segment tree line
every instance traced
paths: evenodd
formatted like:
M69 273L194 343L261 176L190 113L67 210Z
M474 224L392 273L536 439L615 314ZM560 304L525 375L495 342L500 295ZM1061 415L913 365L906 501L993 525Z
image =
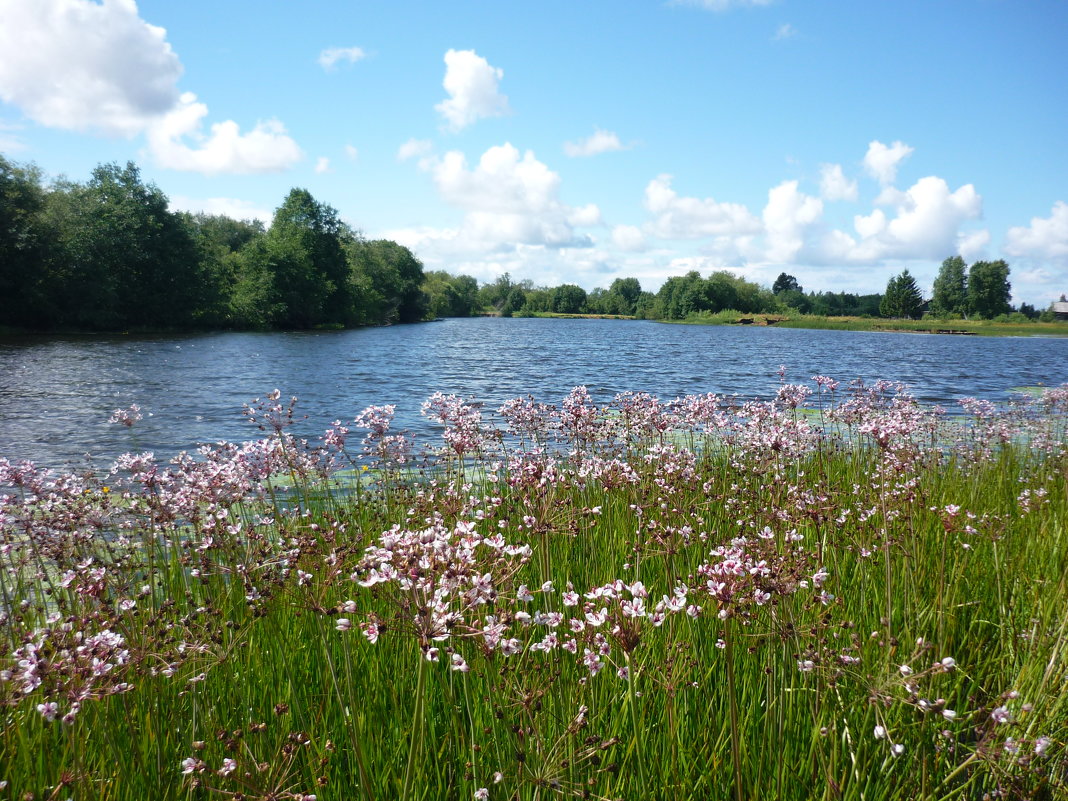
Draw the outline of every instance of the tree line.
M429 311L422 264L407 248L388 240L368 241L341 220L335 209L316 200L306 189L292 189L275 213L271 225L221 216L170 211L167 197L154 185L144 183L134 163L99 165L85 184L61 180L46 187L37 168L18 166L0 156L0 325L34 329L124 330L131 328L304 328L410 322L423 319Z
M99 165L85 184L62 179L46 186L36 167L17 165L0 156L0 326L52 330L109 330L179 328L294 329L375 325L487 313L525 317L541 313L618 315L669 320L730 310L746 314L796 312L821 316L952 317L998 318L1016 311L1032 318L1040 314L1026 303L1015 311L1010 304L1009 266L1003 261L979 261L968 267L959 255L944 260L928 302L907 269L891 278L884 293L805 292L795 277L782 272L770 289L722 270L703 277L696 271L668 278L656 293L643 290L637 278L618 278L606 289L585 290L574 284L538 288L530 280L514 281L508 273L480 286L474 277L426 270L410 250L390 240L367 240L340 219L337 211L298 187L291 190L275 213L271 225L223 216L170 211L167 197L155 185L144 183L134 163Z

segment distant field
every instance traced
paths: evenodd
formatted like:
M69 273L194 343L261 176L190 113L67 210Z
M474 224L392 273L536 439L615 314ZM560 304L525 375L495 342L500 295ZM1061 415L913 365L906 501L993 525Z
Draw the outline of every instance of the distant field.
M1034 322L1022 323L981 320L937 320L933 319L913 320L849 317L832 317L801 315L788 316L777 314L746 314L730 310L713 314L701 313L692 315L681 321L672 321L687 324L728 325L739 324L766 325L775 325L779 327L863 331L883 331L929 333L961 332L982 336L1068 336L1068 322Z

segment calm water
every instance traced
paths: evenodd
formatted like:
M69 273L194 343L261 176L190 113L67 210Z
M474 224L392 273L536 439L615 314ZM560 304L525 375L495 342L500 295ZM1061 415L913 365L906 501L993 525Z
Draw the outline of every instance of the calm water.
M419 415L419 404L434 391L459 394L494 408L508 398L529 394L555 404L573 387L585 383L598 401L625 390L646 391L664 398L703 391L765 398L776 390L779 364L787 365L789 381L801 382L820 372L842 380L887 378L907 382L922 401L949 403L967 394L1001 400L1014 387L1068 382L1068 339L992 338L754 328L663 325L652 322L478 318L408 326L315 333L229 333L158 337L0 337L0 455L57 467L77 463L89 452L101 465L125 450L152 450L165 457L205 442L251 439L259 433L240 416L242 404L275 388L300 398L298 410L307 416L297 432L316 437L334 419L350 420L366 405L396 403L398 426L428 433ZM112 409L138 403L147 415L133 430L105 422Z

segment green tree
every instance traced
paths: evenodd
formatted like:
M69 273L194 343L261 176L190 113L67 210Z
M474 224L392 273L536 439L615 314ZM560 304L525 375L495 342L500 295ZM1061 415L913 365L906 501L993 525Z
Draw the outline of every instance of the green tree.
M938 275L933 283L933 293L930 308L933 315L940 317L961 317L966 314L968 305L967 298L966 264L961 256L954 256L943 261Z
M41 186L39 171L33 166L21 167L8 161L0 155L0 325L39 327L48 325L45 297L48 289L42 282L49 236L42 215L45 205L45 193Z
M880 305L880 314L885 317L902 318L910 319L917 316L923 304L922 296L914 279L907 269L900 274L891 278L888 283L887 288Z
M773 285L772 290L776 296L784 292L793 292L802 293L803 289L794 276L782 272L777 278Z
M501 315L505 317L510 317L521 311L526 304L527 300L527 292L520 286L517 285L512 287L500 309Z
M379 324L416 322L426 317L431 299L422 289L424 277L422 264L408 248L390 240L367 241L354 239L347 247L350 270L350 290L354 298L359 324Z
M1001 314L1006 314L1010 311L1011 285L1008 280L1010 270L1008 265L1003 259L991 262L980 261L973 264L969 271L967 286L967 308L976 315L985 319L991 319Z
M477 308L478 283L476 279L467 275L454 276L444 271L425 272L422 290L427 297L428 309L427 317L431 319L443 317L470 317Z
M571 284L564 284L555 288L552 293L552 312L577 314L585 312L587 293L581 287Z
M138 168L131 162L122 167L112 164L98 166L87 185L61 183L52 189L45 212L55 230L55 247L49 267L49 280L55 287L56 310L62 324L105 329L125 327L185 327L193 324L204 289L202 267L191 232L182 217L169 211L167 198L156 186L142 183Z
M209 327L263 327L269 322L271 315L266 306L269 301L269 277L262 273L248 270L247 260L239 256L252 242L263 240L266 230L260 221L236 220L223 215L181 214L193 237L200 263L203 284L200 301L195 312L196 323ZM241 300L235 300L238 290L242 295ZM253 284L257 285L257 291L251 291Z
M616 278L609 287L608 295L622 300L622 304L617 302L614 307L617 311L605 312L611 313L631 315L635 313L636 305L642 293L640 282L635 278Z
M307 190L294 188L276 212L266 238L267 265L273 276L273 305L276 310L275 323L283 327L306 328L323 323L352 323L348 262L346 258L344 244L352 235L332 207L318 202Z

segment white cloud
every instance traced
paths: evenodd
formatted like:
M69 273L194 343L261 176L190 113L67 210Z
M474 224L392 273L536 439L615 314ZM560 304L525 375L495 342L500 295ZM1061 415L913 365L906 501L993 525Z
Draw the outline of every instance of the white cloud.
M786 22L778 27L773 38L776 41L786 40L796 36L798 32L794 26Z
M597 129L594 134L584 139L574 142L566 142L563 147L566 155L570 157L586 157L608 152L619 151L629 149L621 143L616 133Z
M1014 257L1068 264L1068 205L1063 201L1057 201L1053 206L1049 218L1033 217L1029 226L1011 227L1007 233L1004 248L1007 255Z
M961 228L965 221L980 218L982 214L982 198L970 183L952 192L942 178L931 176L920 179L906 191L895 190L893 197L894 215L890 216L877 208L868 216L858 215L854 217L854 228L860 240L840 231L832 231L822 242L821 256L824 261L866 264L874 264L887 259L942 260L962 247L975 250L983 245L982 232L963 234Z
M870 144L863 161L864 166L870 175L884 185L891 184L895 181L898 165L913 152L913 148L900 141L895 141L892 145L888 146L874 139Z
M591 203L571 210L567 218L569 224L578 227L590 227L602 225L603 223L601 212L597 205Z
M167 40L165 30L141 20L135 0L1 0L0 5L0 100L19 106L28 117L44 126L130 137L145 133L152 158L162 167L213 174L266 172L284 169L302 157L300 149L277 120L262 121L244 135L233 120L213 124L207 136L200 131L209 109L191 93L179 94L177 83L183 68Z
M328 157L318 157L314 170L318 174L323 174L331 172L330 165L330 161Z
M847 179L844 175L840 164L822 164L821 169L820 194L825 200L832 201L843 200L856 201L858 196L858 190L856 181Z
M450 130L459 131L481 118L501 116L510 112L507 97L498 91L498 82L503 78L503 70L491 66L487 61L472 50L460 51L449 49L444 56L446 70L443 85L449 95L447 99L436 105L435 109L444 117Z
M577 233L576 228L603 225L600 210L594 203L576 207L562 203L559 198L560 177L530 151L522 153L509 143L486 149L475 166L469 165L463 153L451 150L440 157L422 156L419 167L429 173L442 200L464 212L459 226L450 228L416 228L390 232L400 242L412 248L429 264L448 265L452 270L475 262L496 264L506 255L539 248L559 253L561 249L589 248L593 243L589 236Z
M645 236L639 228L635 226L625 225L617 225L612 230L612 241L616 248L623 251L630 252L638 252L644 250L646 246Z
M178 102L177 82L183 70L179 60L166 39L166 31L139 18L135 0L106 0L101 4L87 0L6 0L0 4L0 98L21 108L28 117L45 126L73 130L92 130L111 135L134 136Z
M681 197L671 188L672 176L663 173L648 184L645 191L645 206L656 218L647 226L647 231L653 235L666 239L686 239L713 236L734 236L758 233L761 229L761 223L743 204L719 203L712 198Z
M358 159L359 153L358 149L354 146L350 144L345 144L344 151L347 158L352 161L357 161Z
M789 263L795 260L805 244L806 230L820 219L823 209L822 201L798 191L798 181L785 181L769 191L767 204L763 212L765 235L765 249L761 255L763 259L775 263Z
M346 62L353 64L365 58L367 54L361 47L349 47L345 48L335 47L322 50L318 57L318 62L323 69L329 72L335 70L339 62Z
M273 218L273 212L260 206L253 202L239 199L221 197L202 199L197 199L177 195L170 197L169 204L172 211L187 211L191 213L202 213L212 215L223 215L240 220L260 220L266 225L270 224Z
M988 229L981 229L976 231L959 233L957 239L957 253L970 263L983 257L986 247L992 238Z
M198 102L192 93L184 93L176 108L148 127L147 136L150 153L159 165L171 169L198 172L208 175L224 173L248 174L280 171L289 168L304 156L296 142L288 136L282 123L276 120L259 121L250 132L242 134L237 123L230 121L212 124L208 136L202 132L203 120L208 114L207 106ZM193 147L186 143L187 138L193 142Z
M492 212L529 212L540 213L560 206L557 197L561 177L537 159L532 151L526 151L522 156L514 146L507 144L486 149L475 169L469 169L464 155L458 151L450 151L434 166L433 176L438 189L445 200L468 210Z
M397 160L402 162L414 158L420 158L429 155L433 149L433 143L429 140L419 140L412 138L407 141L400 146L396 155Z

